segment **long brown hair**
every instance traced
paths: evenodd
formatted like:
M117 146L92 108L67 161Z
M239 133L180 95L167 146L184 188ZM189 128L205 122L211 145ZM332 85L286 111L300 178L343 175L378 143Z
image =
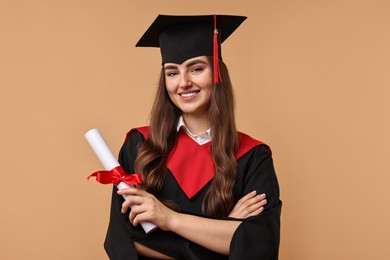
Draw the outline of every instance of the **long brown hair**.
M220 217L227 216L234 205L233 191L236 175L236 161L234 155L238 148L238 137L235 123L234 108L234 98L232 86L226 65L220 60L220 70L222 83L214 85L208 109L209 120L213 133L211 144L212 156L214 161L215 175L210 188L206 194L202 204L202 211L207 214ZM144 180L142 188L151 193L158 195L162 188L165 178L167 159L177 140L177 124L181 114L181 110L172 103L166 90L164 71L162 67L162 69L154 104L152 108L150 118L149 137L140 148L135 163L136 172L142 172ZM212 59L209 57L209 64L212 64Z

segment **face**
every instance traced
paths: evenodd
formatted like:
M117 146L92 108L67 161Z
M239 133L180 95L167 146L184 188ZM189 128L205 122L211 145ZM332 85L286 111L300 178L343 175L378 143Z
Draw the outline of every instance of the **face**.
M185 114L188 116L195 116L199 117L207 115L208 107L210 100L213 86L212 77L212 67L205 55L189 59L180 64L170 63L164 64L164 69L166 88L170 98L175 105Z

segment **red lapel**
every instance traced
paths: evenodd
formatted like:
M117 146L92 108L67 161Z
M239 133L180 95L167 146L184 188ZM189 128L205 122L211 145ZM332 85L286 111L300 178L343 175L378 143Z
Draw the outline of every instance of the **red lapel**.
M180 130L178 133L178 140L177 144L170 154L167 161L167 167L172 173L182 189L190 199L200 191L214 176L214 165L211 153L211 141L203 145L200 145L190 138L184 131Z

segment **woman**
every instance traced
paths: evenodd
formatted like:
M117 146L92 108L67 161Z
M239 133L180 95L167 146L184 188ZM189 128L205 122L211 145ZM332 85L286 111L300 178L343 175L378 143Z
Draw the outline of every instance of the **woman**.
M119 162L128 174L142 173L143 182L139 187L113 191L110 222L104 247L111 259L278 259L280 225L280 211L279 188L272 161L270 149L265 144L237 131L235 126L233 93L227 69L221 58L221 43L247 18L239 16L165 16L159 15L136 46L160 47L163 63L159 85L151 115L150 126L131 130L128 134L119 156ZM140 227L139 222L153 222L159 229L147 234ZM124 201L121 195L130 195Z

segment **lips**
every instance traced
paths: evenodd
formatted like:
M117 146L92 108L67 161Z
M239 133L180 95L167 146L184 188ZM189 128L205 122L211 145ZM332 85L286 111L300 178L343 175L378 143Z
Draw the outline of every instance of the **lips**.
M195 91L183 93L179 93L180 96L186 98L190 98L195 96L201 91L197 90L199 91Z

